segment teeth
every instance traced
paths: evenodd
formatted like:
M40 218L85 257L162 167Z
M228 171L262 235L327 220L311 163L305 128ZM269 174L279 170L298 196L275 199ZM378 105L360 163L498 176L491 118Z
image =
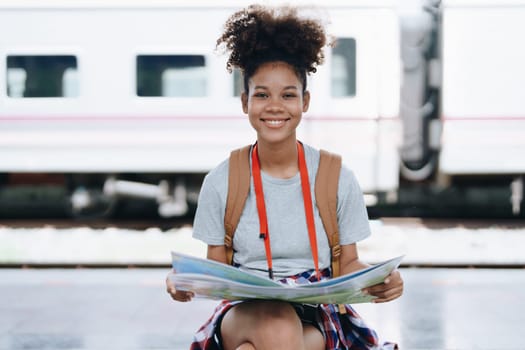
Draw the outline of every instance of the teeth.
M284 122L283 120L265 120L265 122L272 125L276 125L280 124Z

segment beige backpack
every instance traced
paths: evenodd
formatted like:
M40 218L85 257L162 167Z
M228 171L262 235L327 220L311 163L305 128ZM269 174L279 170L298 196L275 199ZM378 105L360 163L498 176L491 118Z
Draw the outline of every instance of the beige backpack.
M327 236L331 251L332 278L340 275L339 259L341 252L341 247L339 243L339 237L336 208L337 206L337 193L339 176L341 167L341 156L322 150L320 152L320 161L315 182L315 196L316 202ZM247 198L250 187L250 145L244 147L231 152L229 162L229 178L226 208L224 219L225 235L225 244L227 252L227 260L230 265L233 261L233 237Z

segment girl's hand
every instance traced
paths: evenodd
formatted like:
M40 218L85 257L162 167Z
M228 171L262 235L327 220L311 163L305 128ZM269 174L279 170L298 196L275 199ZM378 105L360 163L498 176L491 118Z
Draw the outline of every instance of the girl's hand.
M176 290L175 286L172 282L170 278L170 275L174 274L176 272L172 271L168 274L168 275L166 279L166 288L167 292L172 298L174 300L181 302L186 302L191 301L194 296L194 293L186 291L184 291Z
M367 288L363 289L363 292L378 297L371 302L380 303L390 301L395 299L401 296L403 292L403 280L398 270L396 269L386 278L384 282Z

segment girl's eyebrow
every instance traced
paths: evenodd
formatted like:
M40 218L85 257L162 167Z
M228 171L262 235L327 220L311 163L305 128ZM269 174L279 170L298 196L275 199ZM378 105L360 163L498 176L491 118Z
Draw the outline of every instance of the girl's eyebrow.
M282 89L284 90L290 90L288 89L298 90L297 86L291 85L292 86L287 86ZM266 90L269 88L265 86L257 85L259 86L255 86L254 89L261 89Z

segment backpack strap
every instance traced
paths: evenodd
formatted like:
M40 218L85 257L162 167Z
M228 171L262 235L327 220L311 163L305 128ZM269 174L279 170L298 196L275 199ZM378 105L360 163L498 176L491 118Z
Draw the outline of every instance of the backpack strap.
M321 149L320 154L320 159L315 184L315 194L316 202L328 240L331 251L331 255L332 277L338 277L340 274L340 263L341 247L339 241L339 232L337 216L337 196L339 176L342 164L342 160L340 156ZM344 304L338 304L339 314L346 314L346 309Z
M250 179L249 152L252 145L249 145L232 151L229 160L229 168L228 191L225 214L224 217L225 237L224 241L226 249L227 261L230 265L233 263L233 236L243 210L250 187Z
M332 277L338 277L340 273L339 258L341 254L341 247L339 243L339 233L337 217L337 195L339 176L342 162L340 156L321 149L320 154L320 160L315 183L315 194L316 202L328 240L331 251Z

